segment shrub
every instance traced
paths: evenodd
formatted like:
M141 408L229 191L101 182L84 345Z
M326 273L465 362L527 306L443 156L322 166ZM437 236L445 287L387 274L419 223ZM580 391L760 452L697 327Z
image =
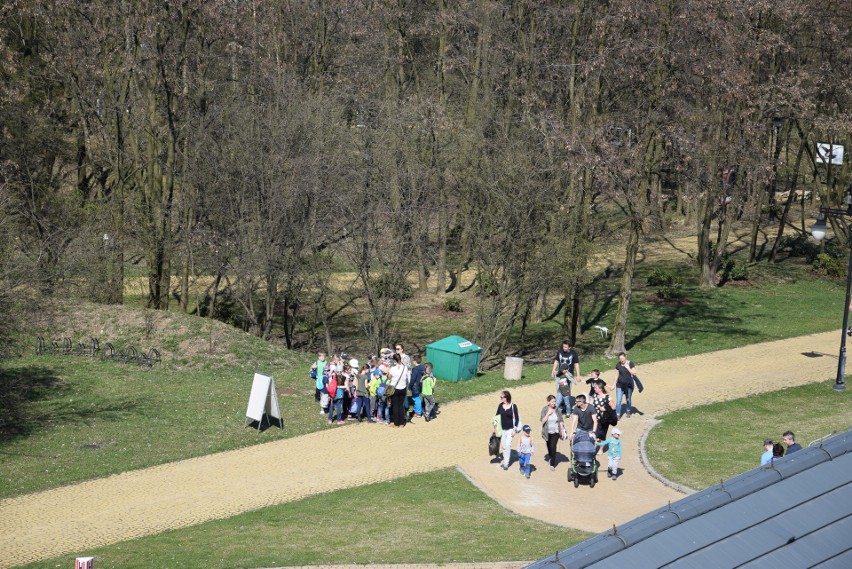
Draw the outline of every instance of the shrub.
M671 284L666 284L659 287L657 293L658 297L664 300L679 299L684 297L683 291L682 291L680 283L673 283Z
M447 297L443 302L442 307L445 311L454 312L462 312L462 306L461 299L457 297Z
M650 286L672 286L674 285L681 286L676 280L673 274L663 269L655 268L651 272L647 279L647 284Z
M817 254L812 266L814 271L818 274L833 277L840 277L845 275L845 267L841 261L825 253Z
M745 263L741 263L733 262L728 269L728 279L735 281L744 281L749 279L749 266Z
M723 280L744 281L749 279L749 266L745 263L736 261L726 254L723 256L722 263L722 272Z
M385 298L390 298L403 301L412 298L414 293L413 288L407 279L401 275L385 273L373 279L371 283L373 290L377 296Z
M781 239L781 245L780 249L787 252L792 257L803 257L812 263L816 258L820 250L820 246L812 241L807 234L802 233L794 237L791 235L784 235ZM825 242L825 252L834 257L841 257L840 246L836 239Z
M838 259L848 259L847 253L848 249L844 250L839 240L835 239L827 241L824 245L824 252L829 255L833 258Z

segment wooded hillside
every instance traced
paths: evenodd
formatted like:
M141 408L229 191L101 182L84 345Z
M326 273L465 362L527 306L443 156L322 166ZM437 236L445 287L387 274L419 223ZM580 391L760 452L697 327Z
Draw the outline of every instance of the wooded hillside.
M606 236L618 235L625 261L611 351L623 348L635 255L643 235L665 233L672 224L694 226L698 242L697 268L707 286L714 286L732 221L752 223L751 261L771 261L779 242L761 258L755 245L759 231L782 237L779 228L791 223L805 232L805 219L822 205L840 206L850 181L848 163L828 165L816 155L817 142L852 148L852 13L845 3L827 0L573 0L293 1L187 0L10 0L0 10L0 303L7 307L21 290L77 295L103 303L122 303L127 267L145 267L148 307L214 315L224 294L240 309L245 328L263 337L280 333L288 345L303 302L330 314L338 308L329 301L330 274L343 268L358 275L350 293L365 303L363 326L373 348L386 345L398 302L410 293L443 295L462 267L476 270L478 296L476 341L487 352L498 348L510 327L532 319L546 294L564 296L566 335L576 334L583 287L592 277L588 263ZM199 275L209 278L203 304L191 303L190 286Z

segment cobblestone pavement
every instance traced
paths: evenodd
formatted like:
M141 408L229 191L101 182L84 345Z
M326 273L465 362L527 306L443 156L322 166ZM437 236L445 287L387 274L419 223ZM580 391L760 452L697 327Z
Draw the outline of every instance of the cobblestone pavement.
M304 448L336 448L335 463L349 465L351 476L344 477L352 486L391 480L413 473L457 466L480 488L510 510L554 524L599 532L684 496L651 477L639 464L638 441L651 418L668 411L831 378L836 372L838 331L743 347L737 349L638 366L646 392L634 395L634 405L642 414L620 421L624 442L623 475L616 483L603 477L598 486L574 488L566 482L566 461L553 473L543 464L544 445L539 436L533 464L539 466L529 481L512 469L505 471L490 462L486 452L489 422L499 401L494 393L443 406L441 418L427 424L422 422L400 429L365 423L144 469L0 501L0 567L9 567L217 519L314 495L341 483L324 452L304 453ZM507 382L526 422L535 425L551 385L548 381L515 389ZM609 519L579 514L602 502L609 504ZM367 449L384 454L366 465L360 458ZM778 374L776 363L783 354L785 374ZM409 452L414 447L430 447L430 453ZM287 458L297 453L303 458L296 464ZM604 377L611 382L614 371L605 371ZM561 452L567 454L567 443L562 443Z
M402 563L395 565L386 564L380 565L369 565L370 569L517 569L528 566L533 561L502 561L504 562L484 563L449 563L445 564L435 563L424 564ZM303 565L299 566L288 567L287 569L364 569L364 565ZM273 567L267 569L285 569L282 567Z

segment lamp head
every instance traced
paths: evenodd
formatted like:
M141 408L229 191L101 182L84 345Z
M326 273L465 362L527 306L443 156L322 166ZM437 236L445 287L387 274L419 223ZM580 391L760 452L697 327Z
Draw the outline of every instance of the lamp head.
M828 229L825 223L825 218L823 214L819 214L816 221L810 228L811 233L815 240L819 242L826 236Z

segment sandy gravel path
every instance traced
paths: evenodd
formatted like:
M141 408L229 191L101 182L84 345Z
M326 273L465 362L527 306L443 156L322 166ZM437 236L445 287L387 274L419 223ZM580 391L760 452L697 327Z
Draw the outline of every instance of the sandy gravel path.
M644 415L621 421L625 444L624 476L615 483L604 478L596 489L574 488L567 483L565 462L554 473L544 467L541 450L533 463L543 466L528 481L512 469L505 471L490 463L486 451L489 423L499 400L494 393L444 406L440 419L397 429L368 424L354 424L300 437L177 462L0 501L0 568L65 554L80 553L92 548L316 495L342 480L322 450L334 448L334 464L348 464L352 486L390 480L410 474L458 465L479 487L512 511L553 523L597 532L626 521L683 496L649 476L639 464L638 441L651 416L711 401L741 397L747 393L758 393L835 376L839 330L647 365L638 362L646 391L634 398L634 404ZM511 390L526 422L535 422L551 385L548 381ZM611 505L609 519L578 515L603 500ZM788 373L779 376L772 365L782 356ZM377 456L367 464L361 459L367 451ZM734 377L749 377L749 383L732 382ZM428 446L430 453L410 451ZM300 461L289 460L298 451Z

